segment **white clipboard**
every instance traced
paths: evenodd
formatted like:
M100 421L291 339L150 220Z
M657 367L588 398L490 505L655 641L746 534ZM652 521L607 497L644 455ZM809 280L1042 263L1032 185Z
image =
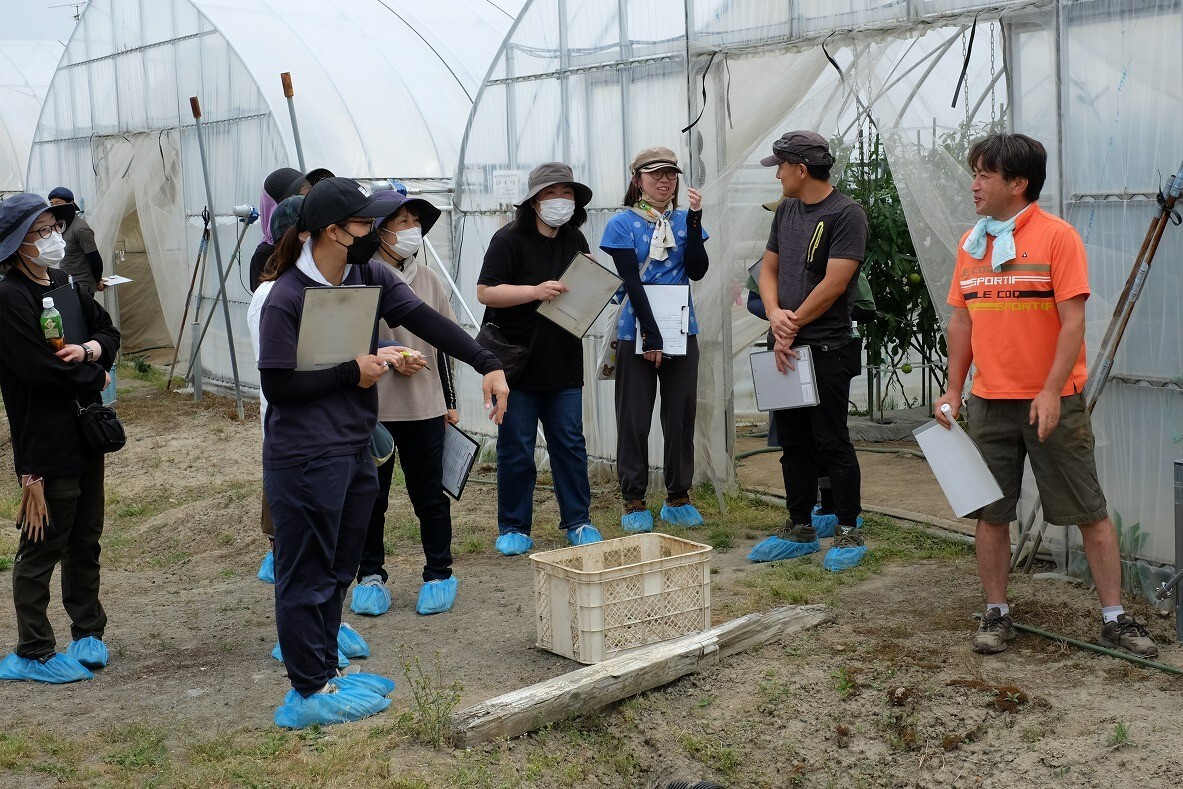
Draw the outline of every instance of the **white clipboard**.
M955 420L951 420L953 426L947 430L933 419L912 432L955 514L959 517L965 517L973 512L1002 498L1003 492L988 467L978 448Z
M661 334L663 343L662 354L668 356L686 356L688 346L690 285L663 285L647 284L643 286L654 317ZM641 337L641 328L638 320L636 327L636 354L640 355L644 352Z
M538 315L547 319L577 337L584 337L622 283L616 273L606 268L588 254L581 252L574 257L558 280L569 289L551 300L542 302L536 311Z
M454 499L459 501L479 451L479 443L463 431L451 424L446 424L442 463L443 467L443 490Z
M297 345L296 371L306 371L324 369L369 353L374 336L382 288L378 286L340 286L336 287L305 287Z
M814 406L820 403L816 384L810 346L803 345L793 349L800 355L794 362L794 369L783 374L776 368L774 351L753 352L750 356L757 410L772 411Z

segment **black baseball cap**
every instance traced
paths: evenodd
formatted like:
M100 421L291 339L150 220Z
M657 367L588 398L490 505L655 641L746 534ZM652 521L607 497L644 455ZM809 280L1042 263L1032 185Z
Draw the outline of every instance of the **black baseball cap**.
M834 158L824 137L812 131L799 130L786 133L772 144L773 154L760 160L761 165L768 167L778 166L781 162L798 163L809 165L825 166L834 164Z
M306 195L302 205L299 226L301 230L318 232L333 224L338 224L351 217L376 218L386 217L391 212L392 192L374 193L354 180L342 177L328 177L317 182Z

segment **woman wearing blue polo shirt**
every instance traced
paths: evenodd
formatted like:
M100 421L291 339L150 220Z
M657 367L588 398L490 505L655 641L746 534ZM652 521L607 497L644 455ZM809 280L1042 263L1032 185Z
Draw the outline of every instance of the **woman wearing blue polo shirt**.
M693 483L694 440L699 356L696 337L698 329L692 301L689 312L689 335L685 355L674 356L663 354L663 341L642 285L684 285L704 278L709 264L704 242L708 234L702 229L701 194L688 188L689 211L676 209L680 169L673 150L656 146L637 153L630 166L631 179L622 203L628 210L613 217L606 227L599 246L613 258L627 298L616 328L618 336L615 398L618 436L617 467L624 504L622 527L629 532L651 532L654 523L645 501L648 478L648 440L654 403L659 386L661 394L660 416L664 437L664 479L667 497L660 513L662 522L689 528L704 523L701 515L691 502L688 494ZM636 354L637 341L642 343L643 354Z
M380 485L368 443L378 418L378 395L374 385L391 367L400 368L405 360L395 349L376 350L376 329L369 352L331 368L308 371L296 370L297 343L305 292L312 288L365 285L381 287L378 315L390 326L403 326L444 352L468 364L482 374L486 406L498 399L492 418L500 425L509 393L500 362L459 327L425 304L387 265L373 259L381 241L374 221L391 213L390 202L370 193L348 178L326 178L312 187L301 206L300 219L279 241L266 277L275 281L261 311L258 364L262 389L268 401L263 448L264 486L275 530L276 625L291 688L275 715L277 725L294 728L356 720L386 708L395 683L370 673L338 677L338 634L344 597L359 564L370 515ZM312 234L305 243L298 238L301 230Z

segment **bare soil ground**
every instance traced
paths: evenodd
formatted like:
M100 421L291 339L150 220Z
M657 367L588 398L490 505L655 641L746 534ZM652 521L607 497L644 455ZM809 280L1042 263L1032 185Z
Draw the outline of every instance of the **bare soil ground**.
M394 492L387 533L395 608L379 619L347 615L374 652L362 665L399 681L391 710L365 722L296 733L276 729L270 719L287 686L281 665L268 656L275 641L272 588L254 578L265 544L258 531L260 476L257 413L238 425L229 402L208 396L203 404L121 375L121 414L130 435L128 447L108 460L103 592L112 662L93 681L57 687L1 683L0 785L307 786L350 784L402 787L657 787L676 779L712 779L727 787L839 786L1131 786L1178 781L1183 772L1183 679L1024 634L1002 656L978 657L967 646L979 593L971 552L878 517L867 519L871 554L864 567L835 577L820 569L821 556L760 567L746 561L747 550L781 521L784 512L734 498L726 516L706 504L707 526L688 535L714 545L712 597L715 621L784 604L823 602L833 607L836 623L725 661L715 668L595 714L518 739L461 750L427 748L403 663L413 656L447 683L461 683L460 707L575 669L578 665L534 647L534 605L529 562L495 554L495 499L492 486L473 484L454 510L458 603L450 614L423 618L413 612L421 561L416 527L404 494ZM1081 587L1016 578L1012 597L1022 622L1093 641L1099 626L1094 595ZM882 499L901 509L940 513L944 502L919 459L862 455L866 500ZM562 547L553 497L542 489L535 495L538 549ZM608 537L619 536L617 497L608 489L596 493L595 516ZM1169 621L1150 620L1165 662L1183 666ZM0 601L0 652L15 646L12 605ZM49 609L64 648L70 630L57 599ZM13 555L15 529L0 533L0 555ZM0 513L10 521L17 497L8 495ZM779 467L760 471L777 488ZM9 463L6 425L0 440Z

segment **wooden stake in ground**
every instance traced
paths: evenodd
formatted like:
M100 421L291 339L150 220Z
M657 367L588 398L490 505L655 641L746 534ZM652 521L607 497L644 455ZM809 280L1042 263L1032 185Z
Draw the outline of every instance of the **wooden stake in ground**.
M612 703L668 683L713 665L722 658L834 619L823 605L782 607L763 614L751 614L700 633L687 636L604 661L483 702L455 713L452 718L453 742L458 746L468 746L488 740L518 736L560 720L582 716Z

